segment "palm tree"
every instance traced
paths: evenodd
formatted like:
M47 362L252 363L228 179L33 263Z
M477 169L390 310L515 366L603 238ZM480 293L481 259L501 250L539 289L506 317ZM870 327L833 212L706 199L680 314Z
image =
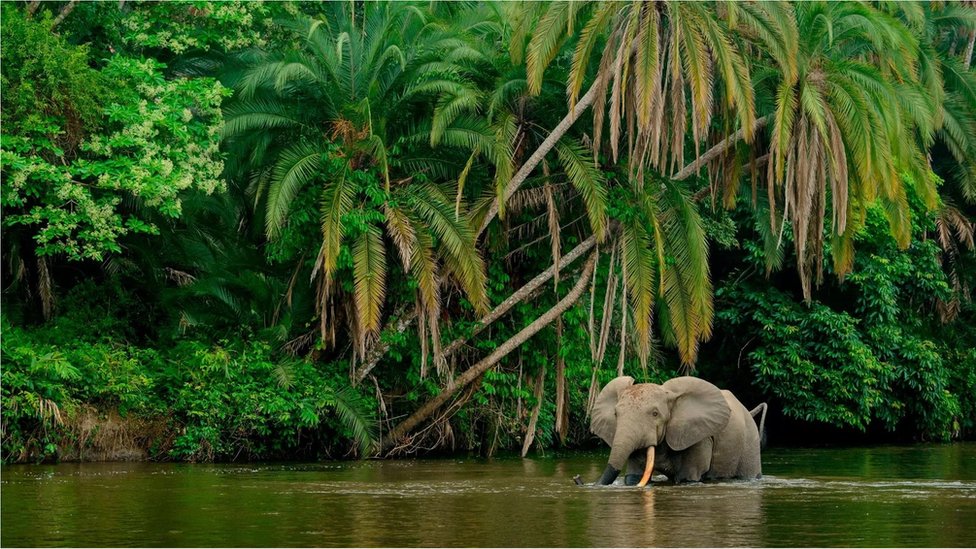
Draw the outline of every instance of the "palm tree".
M569 81L570 112L545 136L503 190L498 191L480 224L479 235L504 210L539 164L543 164L543 181L549 175L545 158L561 143L582 112L600 98L595 117L593 143L599 148L606 92L611 88L611 147L616 161L622 127L629 129L626 156L632 169L625 185L618 185L619 202L634 204L618 214L619 235L609 245L620 249L625 297L629 289L639 354L645 362L651 349L651 315L657 297L666 323L665 337L676 341L683 362L689 366L695 362L698 342L710 335L712 310L705 235L691 196L681 184L645 173L645 166L660 169L683 165L685 83L691 81L694 143L698 148L711 121L713 77L710 64L715 60L728 88L725 105L745 123L740 130L701 157L710 159L742 138L749 138L762 124L754 120L751 85L744 59L732 40L731 32L709 8L681 3L644 4L606 3L591 10L588 5L559 1L547 5L531 4L511 8L510 58L514 64L526 57L528 92L541 92L543 74L579 22L590 16L578 44ZM383 444L387 448L432 414L463 386L505 356L497 350L442 390L440 394L394 428ZM778 20L767 12L750 6L740 18L761 40L784 41L779 35L791 32L789 12L774 7ZM590 91L577 99L592 49L600 42L605 52ZM659 110L657 128L637 123L636 97ZM516 348L539 330L542 316L503 344L501 350ZM598 240L595 234L565 256L580 257ZM698 159L676 175L679 180L689 177L704 160ZM544 315L552 323L568 305L564 301ZM664 82L672 82L681 100L665 95ZM789 37L774 55L789 59ZM663 129L665 103L675 125ZM579 279L568 297L578 298L582 293ZM622 334L627 322L625 309L621 316ZM695 47L685 57L680 53L690 45ZM557 269L550 268L526 286ZM587 205L594 231L593 209ZM589 275L594 257L583 271ZM644 110L640 122L650 122ZM553 268L562 263L555 256ZM728 9L725 17L735 18Z
M784 231L777 218L777 199L781 201L782 217L791 224L804 297L810 299L812 281L821 279L826 216L830 215L829 235L835 272L842 278L852 267L854 235L864 223L867 208L877 200L884 206L894 235L905 246L910 236L909 212L905 187L906 177L931 207L937 199L923 145L931 142L938 115L937 99L926 93L919 81L918 42L901 22L869 6L855 3L807 2L796 5L796 19L800 32L797 78L782 74L773 94L772 123L768 146L767 183L772 227Z
M477 311L486 311L484 264L476 249L467 214L437 182L460 170L458 159L474 150L494 147L494 138L459 114L470 108L466 99L476 93L465 76L463 64L467 52L422 10L386 3L370 4L359 14L346 4L326 4L324 16L287 23L296 33L296 48L282 53L251 52L244 60L244 69L231 78L239 95L227 108L225 132L229 145L247 160L243 171L251 178L257 202L264 205L264 224L268 239L278 238L288 219L289 208L299 193L313 185L319 189L322 241L311 271L318 288L317 304L322 339L333 342L338 295L343 291L335 278L341 269L350 269L352 275L350 321L357 356L362 357L380 329L388 282L387 240L398 251L403 269L416 282L417 302L424 345L430 339L439 357L438 321L442 278L455 279ZM417 144L424 140L440 147L436 156ZM350 260L343 260L342 249L349 249ZM432 111L424 107L432 101L437 105Z
M964 199L976 204L976 72L970 67L973 39L976 35L976 7L973 3L951 2L943 4L920 2L916 3L898 3L890 6L899 10L899 14L920 41L919 55L920 79L924 89L936 103L938 109L935 140L944 144L952 160L946 175L955 181ZM960 47L959 37L968 33L967 46ZM962 56L954 55L954 50L961 52Z
M752 83L744 52L748 46L736 31L752 37L789 76L795 74L796 32L790 9L779 4L743 5L678 2L637 3L605 2L591 9L579 4L558 2L541 12L526 50L529 90L538 91L544 72L576 25L581 29L573 53L567 89L571 113L590 103L594 104L593 148L599 155L605 123L609 125L611 160L626 159L628 165L627 190L641 214L621 223L623 278L630 300L639 355L645 362L650 351L652 307L657 297L663 297L662 315L667 321L664 336L677 342L683 364L694 365L698 341L708 339L711 329L711 295L705 242L694 207L675 182L653 177L648 168L677 181L693 175L704 162L743 139L748 142L765 121L756 119ZM701 145L706 142L716 111L740 127L737 133L732 127L719 145L702 156ZM602 49L591 89L580 98L583 83L590 78L591 57ZM685 143L694 144L696 160L685 168ZM645 191L643 182L653 179L659 183ZM684 233L673 229L677 219ZM521 184L517 175L510 187ZM626 135L626 148L620 145Z

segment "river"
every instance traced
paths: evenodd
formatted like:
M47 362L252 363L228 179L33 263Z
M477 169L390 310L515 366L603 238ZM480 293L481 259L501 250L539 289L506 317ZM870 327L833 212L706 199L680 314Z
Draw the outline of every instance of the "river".
M976 443L831 449L770 449L763 453L764 476L761 480L679 485L656 483L651 489L575 487L571 478L578 473L589 483L598 478L605 464L606 452L554 454L524 460L517 458L237 464L115 463L4 466L0 472L0 545L9 546L338 546L536 547L569 546L976 546Z

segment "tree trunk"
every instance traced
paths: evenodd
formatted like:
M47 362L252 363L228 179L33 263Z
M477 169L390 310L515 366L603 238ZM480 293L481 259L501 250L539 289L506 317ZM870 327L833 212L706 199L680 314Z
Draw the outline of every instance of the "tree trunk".
M389 349L390 345L388 342L384 342L381 337L367 354L359 368L357 368L352 380L354 386L359 384L376 366ZM399 334L403 333L416 318L416 309L397 316L396 320L390 322L393 326L387 326ZM383 332L388 331L385 328Z
M590 107L594 101L601 83L602 79L598 78L576 104L557 125L538 148L521 167L507 185L504 197L506 203L525 181L532 172L555 145L566 133L579 118L583 111ZM499 205L497 197L493 202L481 225L476 234L476 239L480 236L491 222L497 217L499 210Z
M576 259L592 247L596 242L595 236L591 236L560 260L558 264L549 268L513 294L477 323L470 337L456 339L444 349L442 356L446 357L455 352L468 340L496 320L516 304L527 298L542 284L552 278L559 269ZM599 79L589 89L540 146L513 177L506 191L506 201L514 194L532 171L579 117L594 101ZM746 132L741 129L714 146L673 176L673 180L683 180L696 172L699 168L720 155L743 139ZM353 379L353 383L357 384L376 367L389 348L389 344L379 343L368 355ZM487 226L498 214L498 204L496 200L490 209L477 233L476 237L483 233ZM411 313L396 321L395 329L397 333L402 333L415 319L415 314ZM753 127L754 131L761 129L768 123L770 116L765 116L756 120ZM693 197L697 201L705 197L710 189L704 189Z
M565 361L561 353L562 335L562 318L557 316L556 327L556 391L555 430L558 435L561 444L565 444L565 440L568 433L569 413L569 403L565 372Z
M558 270L564 269L588 251L592 249L597 242L594 234L582 242L575 248L560 258L558 263L551 266L523 286L475 324L470 335L457 338L442 350L442 356L446 358L458 350L469 340L480 333L491 324L509 311L512 307L528 298L540 287L551 279ZM376 366L389 349L389 343L384 343L381 339L368 353L361 366L357 369L352 381L355 386L361 382ZM383 331L393 330L398 334L404 332L416 318L416 311L410 311L390 322Z
M531 280L518 290L512 294L487 315L478 321L474 326L470 335L458 338L451 342L443 351L443 356L447 357L455 352L465 343L507 312L514 306L529 297L540 287L552 279L556 272L565 268L592 248L596 243L596 236L592 235L581 243L575 248L560 258L559 262L554 264Z
M974 46L976 46L976 29L970 32L968 45L965 53L963 61L967 70L971 66L973 53L974 51Z
M743 139L745 135L744 129L740 129L711 148L670 178L674 180L682 180L687 178L697 171L702 166L713 160ZM761 129L769 122L770 116L766 116L756 120L753 126L753 131L757 131Z
M769 152L744 166L744 171L747 172L763 167L768 161L770 156ZM710 186L706 186L695 193L692 197L692 202L699 202L711 193L712 190Z
M523 443L521 453L521 457L525 457L535 438L535 432L540 411L543 403L545 370L545 364L540 369L534 394L536 400L536 404L532 412Z
M500 346L487 357L464 372L451 384L398 425L381 442L381 450L387 450L410 433L414 428L427 419L450 399L453 395L494 366L503 358L553 321L575 303L583 294L596 263L596 253L589 257L577 282L567 295L549 310Z
M51 27L52 31L56 27L72 12L79 0L71 0L68 4L64 6L58 15L54 20Z

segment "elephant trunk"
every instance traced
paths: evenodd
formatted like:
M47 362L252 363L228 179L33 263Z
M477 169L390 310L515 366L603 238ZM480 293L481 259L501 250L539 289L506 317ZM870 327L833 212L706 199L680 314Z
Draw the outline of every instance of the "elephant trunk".
M598 485L609 485L616 479L620 472L625 466L628 458L633 451L637 448L637 437L635 433L632 433L619 426L616 432L607 466L602 476L597 482Z

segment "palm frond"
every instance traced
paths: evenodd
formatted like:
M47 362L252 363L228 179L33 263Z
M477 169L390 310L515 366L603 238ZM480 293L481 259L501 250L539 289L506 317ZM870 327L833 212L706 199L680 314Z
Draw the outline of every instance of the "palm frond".
M376 424L375 413L363 398L351 387L346 387L336 390L334 389L321 396L321 405L335 410L340 423L348 432L352 439L357 442L361 456L367 456L376 448L378 441L376 430Z
M323 243L313 276L320 268L328 281L336 269L341 244L345 231L343 217L352 209L354 192L353 186L343 172L339 178L331 182L327 183L322 193L321 202Z
M386 292L386 264L385 249L380 229L370 224L353 242L352 249L356 311L362 337L359 342L360 356L365 355L365 337L370 334L378 334L381 326L381 314Z
M634 331L640 358L644 364L651 351L652 312L656 294L657 284L656 258L652 248L651 238L644 224L636 216L621 224L620 240L624 283L633 313Z
M709 272L707 239L700 216L690 198L676 182L667 180L662 198L667 206L660 211L660 223L667 255L665 264L660 267L665 300L669 313L671 327L677 340L679 354L684 365L693 366L697 358L698 343L711 337L713 313L712 288Z
M455 219L453 205L440 189L430 184L418 184L409 189L409 207L429 226L431 231L437 236L445 263L455 275L475 309L481 313L487 312L487 302L485 266L475 244L474 232L469 225L467 218Z
M546 11L535 26L527 47L526 62L527 79L529 92L534 95L539 94L542 88L543 74L558 52L566 37L566 27L570 16L577 9L575 2L563 1L554 1L548 5Z
M317 176L322 163L323 152L313 144L303 142L288 148L280 153L271 173L271 182L268 189L265 223L265 233L270 238L276 238L286 222L291 203L301 189Z
M588 153L582 145L575 141L564 139L556 143L557 153L561 164L573 185L581 194L587 213L591 228L601 242L605 239L606 228L607 190L603 174L595 164L592 155Z

